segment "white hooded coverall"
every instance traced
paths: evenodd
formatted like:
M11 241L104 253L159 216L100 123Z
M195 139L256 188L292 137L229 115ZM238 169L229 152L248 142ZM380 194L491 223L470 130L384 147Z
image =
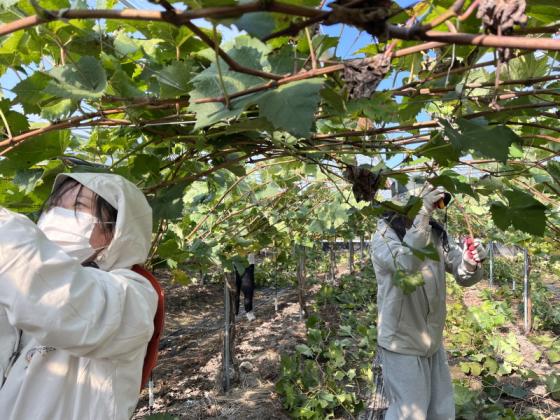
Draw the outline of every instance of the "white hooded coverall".
M64 176L70 176L102 197L118 210L113 240L97 262L100 269L83 267L78 260L71 258L57 245L49 240L28 218L0 207L0 380L0 420L124 420L130 418L137 403L146 348L153 332L153 321L157 306L157 295L148 280L129 269L135 264L144 264L151 244L152 212L144 196L132 183L117 175L76 173L59 176L55 182L61 182Z
M381 219L372 238L371 255L378 286L377 298L378 308L378 344L381 349L382 373L389 400L391 404L385 416L386 420L453 420L455 416L452 385L442 338L446 315L446 290L445 271L452 274L461 286L471 286L482 278L483 272L480 266L472 273L465 268L462 250L449 239L450 250L444 253L439 238L431 229L428 215L419 214L411 228L407 230L402 242L386 221ZM397 268L408 274L421 273L425 284L407 296L392 282ZM411 248L421 249L431 244L438 250L439 261L429 259L421 260L414 255Z

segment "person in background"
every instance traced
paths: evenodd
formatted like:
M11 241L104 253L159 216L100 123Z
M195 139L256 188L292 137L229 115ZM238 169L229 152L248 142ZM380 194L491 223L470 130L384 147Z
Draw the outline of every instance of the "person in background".
M372 238L371 255L378 286L377 298L378 310L378 341L384 384L390 404L385 416L386 420L455 420L455 410L452 384L442 338L446 315L446 272L450 272L461 286L470 286L482 279L483 271L481 263L486 258L486 252L479 239L470 240L475 243L470 250L466 240L462 248L454 244L441 224L431 218L438 202L444 198L445 189L425 186L422 208L413 220L391 211L380 220ZM421 275L425 284L417 287L413 293L406 294L392 282L397 271L409 275ZM439 257L438 261L427 258L422 260L413 254L412 249L423 249L430 246L434 247Z
M253 301L255 285L254 271L255 269L255 254L251 253L248 257L249 266L248 266L241 275L235 268L236 286L235 314L239 315L240 299L241 290L244 296L244 305L246 316L249 321L255 320L255 316L253 310Z
M125 420L131 417L137 403L146 348L153 332L158 296L147 279L131 270L134 265L144 263L150 250L152 227L152 211L143 194L135 185L118 175L93 173L60 174L56 179L53 190L36 225L26 217L0 207L0 417L4 420Z

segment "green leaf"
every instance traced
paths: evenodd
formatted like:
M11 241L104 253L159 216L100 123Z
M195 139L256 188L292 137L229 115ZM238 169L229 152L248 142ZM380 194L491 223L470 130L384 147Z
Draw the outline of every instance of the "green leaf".
M474 400L477 396L477 392L471 390L467 387L456 383L453 384L454 390L454 394L455 404L460 407L465 405Z
M313 78L284 85L263 94L257 101L260 110L260 114L269 120L275 128L287 131L295 136L308 137L314 120L315 114L320 98L319 94L323 84L323 79L317 78Z
M346 374L342 371L338 370L339 371L336 371L334 375L333 374L334 379L340 381L344 379L345 375Z
M178 260L186 258L187 253L179 247L177 241L174 237L173 239L169 239L159 244L157 251L160 258L170 259L174 259Z
M160 163L160 159L154 155L140 154L134 157L130 172L136 178L141 178L145 174L150 174L155 175L159 174Z
M393 121L398 121L399 115L399 104L396 103L389 92L375 92L371 98L367 99L350 100L346 105L349 112L358 116L364 116L375 122L381 123L385 123Z
M40 106L41 102L50 96L45 93L44 90L49 83L50 79L47 75L39 72L32 73L32 75L18 83L13 89L16 94L15 102L21 104L26 113L33 113L40 114Z
M308 228L309 232L314 233L322 234L323 232L323 224L321 220L315 219L309 224Z
M70 135L69 131L57 131L48 133L35 137L31 138L19 145L5 155L6 159L0 161L0 173L3 174L11 170L20 169L26 169L39 162L55 157L63 155L70 142Z
M138 88L130 77L125 72L121 70L114 71L114 73L109 82L111 92L116 96L128 98L132 98L144 96L144 93Z
M545 377L545 383L548 391L551 395L553 399L558 400L556 401L560 400L560 375L555 374L551 374Z
M70 116L76 109L75 103L69 99L60 99L48 103L48 105L44 105L41 110L41 116L49 120L55 120Z
M451 170L444 171L438 176L430 179L430 183L435 186L442 186L448 191L453 194L467 194L471 196L477 200L478 196L473 190L469 183L463 182L464 177L455 172Z
M542 77L546 75L549 70L548 57L544 56L539 59L535 58L535 53L531 53L514 58L508 62L507 68L508 72L507 77L512 80L519 80Z
M43 174L43 169L27 169L23 170L17 170L13 180L14 184L18 186L21 191L27 194L34 190L36 185L40 180Z
M263 84L267 82L262 78L229 70L229 66L220 58L221 79L215 62L192 79L193 89L190 93L191 104L188 110L197 114L195 129L199 129L216 123L225 120L239 116L247 106L254 104L254 95L248 95L237 99L231 100L228 107L221 102L195 103L198 99L220 97L224 96L224 88L228 95L243 91L251 87ZM270 66L265 56L269 51L267 47L258 40L245 36L236 38L233 42L224 45L223 49L236 61L243 66L259 70L269 70Z
M443 166L451 166L458 162L460 157L459 153L451 143L444 140L440 132L432 134L432 137L428 143L414 150L415 155L420 156L425 156L435 160L439 164Z
M151 201L151 205L153 209L154 220L157 221L164 219L174 220L178 218L182 215L184 203L183 202L183 197L185 189L188 183L181 183L179 184L167 189L162 189Z
M92 99L98 98L102 96L107 86L107 77L105 71L97 59L89 56L84 56L75 64L68 64L64 66L54 67L48 74L53 78L45 88L45 92L49 93L62 98L72 99L79 101L87 98Z
M545 353L550 362L550 363L554 364L560 362L560 351L554 350L548 350L550 351L545 351Z
M18 0L1 0L0 3L0 9L7 9L16 4L17 2L18 4Z
M313 357L313 351L307 345L303 344L299 344L295 346L296 351L301 354L308 357Z
M461 362L460 365L461 370L466 374L469 374L473 376L480 376L480 375L482 371L482 367L480 363L474 362Z
M250 13L242 15L240 18L233 22L240 30L245 30L248 34L258 38L262 38L274 31L276 24L273 16L271 13L263 12L257 12L255 13ZM240 0L239 5L249 3L253 0Z
M13 136L17 135L29 129L29 124L27 118L23 115L11 109L9 100L5 99L0 100L0 109L3 113L7 121L10 131ZM5 126L4 120L0 118L0 132L3 136L8 137L8 130Z
M413 254L415 256L421 260L425 260L427 258L434 261L439 261L439 254L436 248L431 244L430 244L424 248L417 248L409 247Z
M560 183L560 163L556 161L550 160L552 161L549 161L546 168L550 175L554 178L557 183Z
M393 202L389 201L382 202L383 210L390 210L407 216L412 221L416 215L422 207L423 202L421 198L417 196L412 196L408 198L407 203L403 205L399 205Z
M192 78L194 68L191 62L180 61L176 61L157 72L156 78L160 84L160 94L162 98L174 98L187 95L191 87L190 82Z
M511 226L524 232L543 237L546 226L546 206L541 203L525 192L518 190L510 190L503 193L507 198L509 205L497 202L492 203L490 209L493 220L497 227L505 231Z
M177 269L175 269L171 271L173 282L179 284L183 286L187 286L193 283L190 277L183 270Z
M453 166L458 162L461 155L460 151L450 141L446 140L441 131L432 131L430 142L416 149L418 156L425 156L435 160L435 161L444 166Z
M444 127L444 131L449 138L454 148L460 152L466 152L471 150L485 157L492 158L506 163L510 147L513 142L522 142L521 138L508 127L499 125L480 125L468 120L462 119L457 120L459 131L452 127L450 123L444 120L441 121Z
M409 274L401 270L397 270L393 276L392 280L394 285L398 287L402 290L405 295L409 295L415 291L417 287L424 286L425 282L421 274L422 273Z
M484 360L483 367L491 374L496 374L499 368L498 362L494 359L490 357L486 357L485 362Z
M525 398L528 394L528 391L523 388L514 386L510 384L505 384L502 389L504 393L514 398L521 399Z
M120 56L125 57L138 51L140 47L136 41L136 40L128 36L125 32L121 30L117 34L114 39L114 46L116 51Z
M284 45L279 49L272 52L268 57L271 67L271 71L276 74L291 74L294 69L294 54L293 47L289 45Z

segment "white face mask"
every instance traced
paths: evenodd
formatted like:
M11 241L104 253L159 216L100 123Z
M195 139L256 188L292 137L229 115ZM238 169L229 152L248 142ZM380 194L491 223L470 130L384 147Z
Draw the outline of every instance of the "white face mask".
M54 207L40 217L37 226L43 231L47 238L58 245L69 255L75 258L81 263L92 257L98 250L92 247L90 243L90 239L97 220L93 215L60 207Z

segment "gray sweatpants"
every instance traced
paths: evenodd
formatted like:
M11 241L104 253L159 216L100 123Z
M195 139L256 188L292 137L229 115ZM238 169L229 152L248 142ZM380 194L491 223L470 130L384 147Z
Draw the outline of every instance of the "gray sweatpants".
M429 357L406 355L393 352L380 348L381 353L382 371L385 388L390 404L384 420L455 420L455 411L453 391L446 353L442 345L435 354Z

